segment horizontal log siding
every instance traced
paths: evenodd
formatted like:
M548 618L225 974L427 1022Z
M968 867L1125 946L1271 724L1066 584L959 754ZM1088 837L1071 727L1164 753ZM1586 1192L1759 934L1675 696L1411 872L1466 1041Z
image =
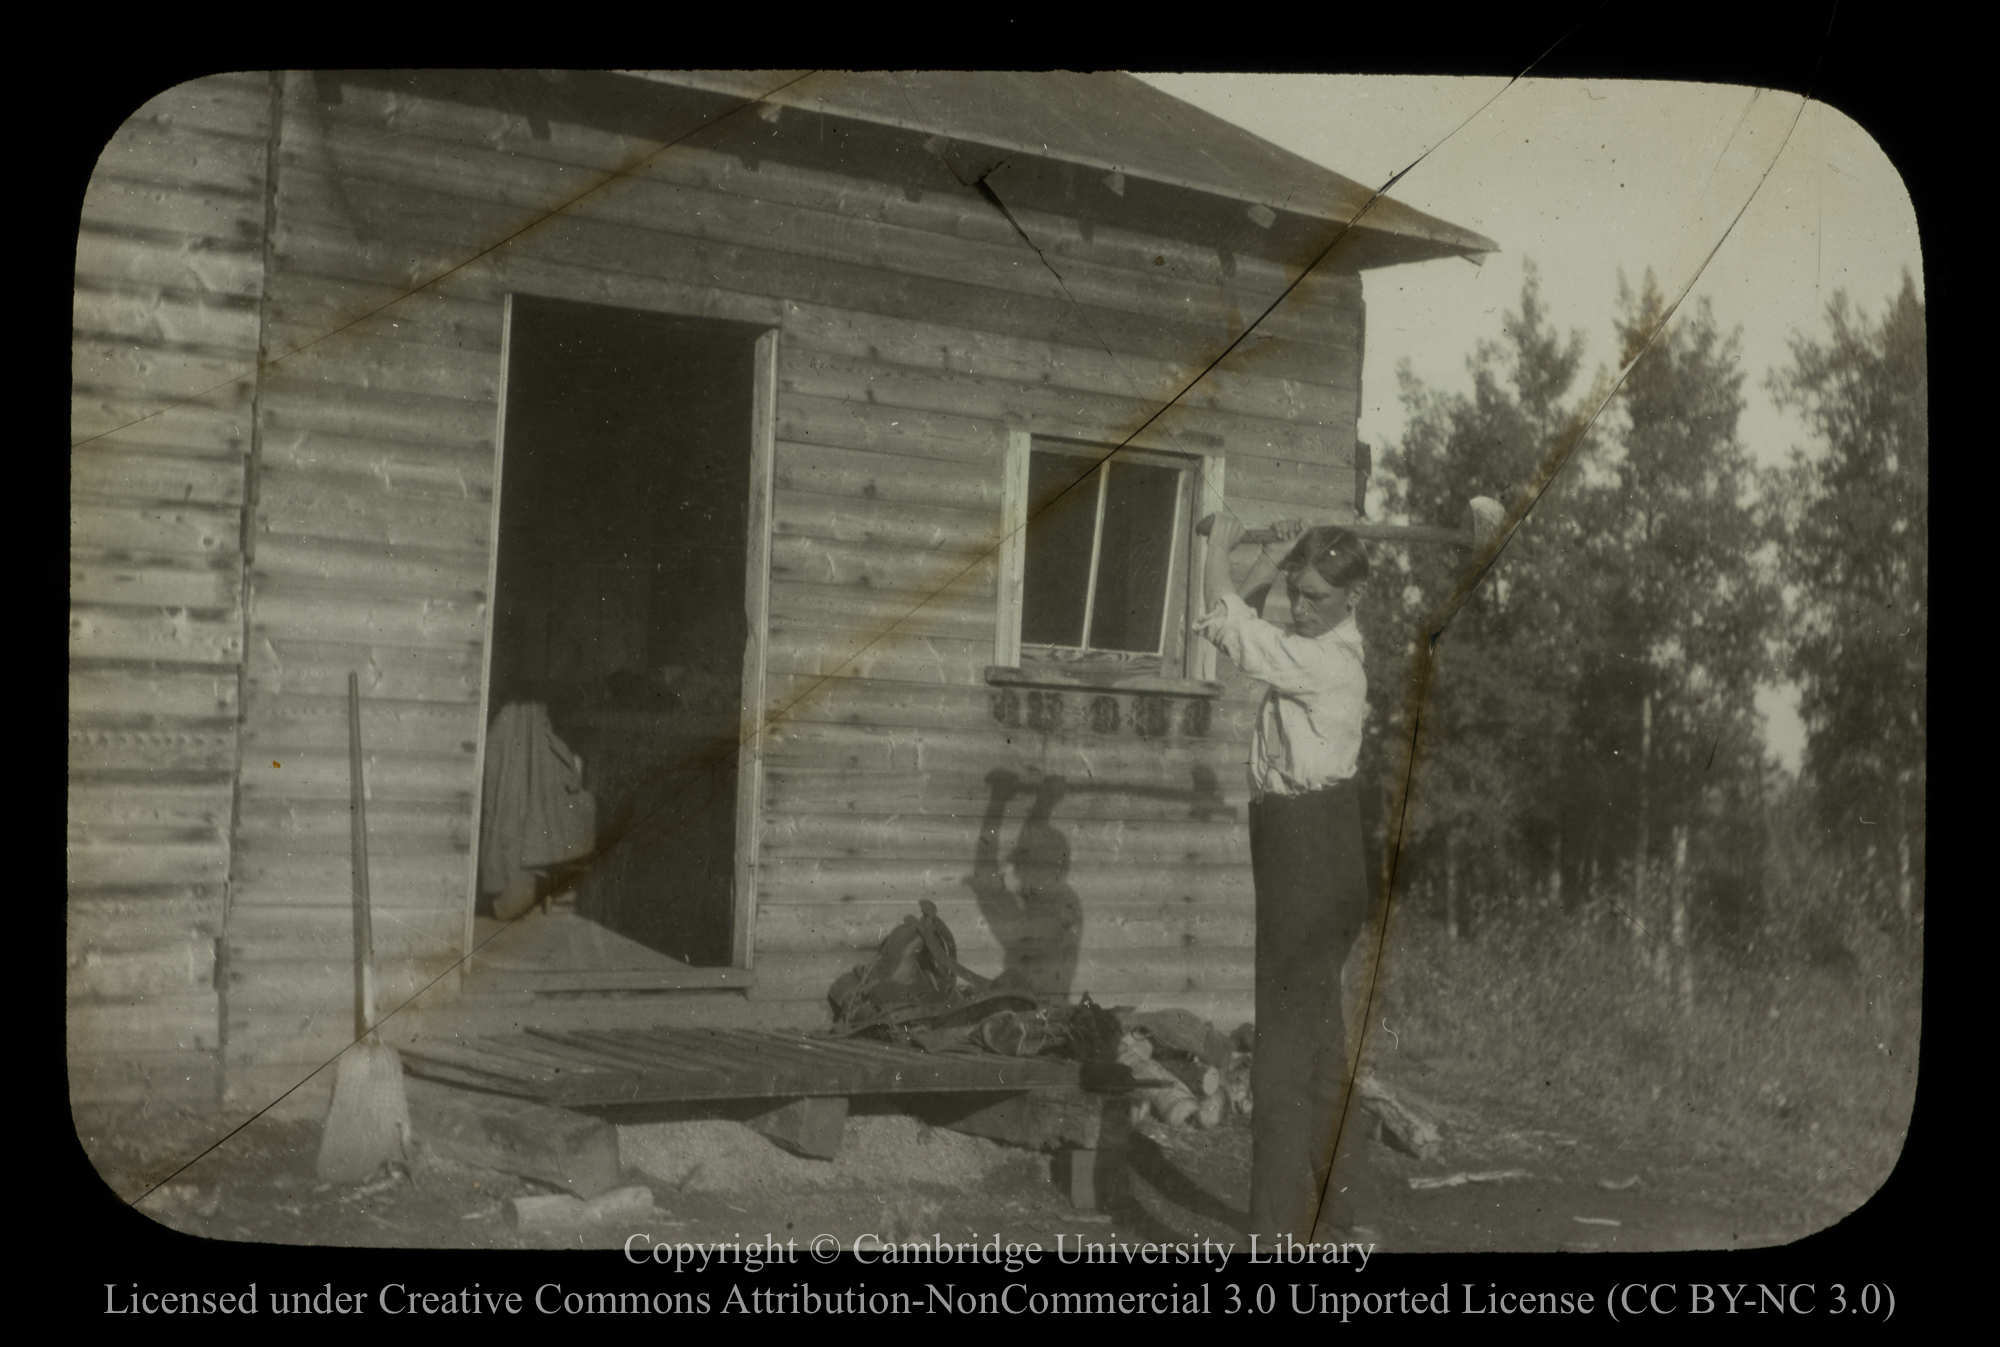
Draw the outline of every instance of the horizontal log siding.
M240 669L243 651L242 512L258 342L269 83L255 74L216 77L167 91L138 110L105 147L86 193L79 225L73 313L68 824L68 1041L72 1098L79 1104L214 1100L219 1089L222 1024L215 985L230 863Z
M297 76L289 83L269 307L274 365L264 391L264 469L251 584L236 945L227 968L234 1006L282 1005L305 960L338 1003L345 934L344 766L336 729L347 669L362 672L375 818L384 819L375 890L412 925L389 955L386 985L414 989L455 954L468 874L504 297L510 290L781 327L768 700L780 710L765 793L758 991L816 1017L824 971L853 963L922 892L946 895L967 948L990 962L1000 956L966 887L993 769L1061 773L1075 785L1053 820L1069 836L1086 919L1080 989L1133 1002L1247 1005L1248 888L1241 835L1248 684L1239 679L1199 727L1177 699L1163 731L1140 739L1134 698L1120 698L1120 730L1091 731L1088 695L1072 694L1056 732L1011 727L988 685L1001 461L1010 428L1146 446L1228 456L1231 500L1251 519L1346 507L1361 348L1359 278L1314 275L1203 381L1186 386L1298 277L1270 263L1022 211L1040 258L989 205L948 178L908 190L770 162L753 165L693 141L670 149L558 122L539 140L522 117L352 87L328 106ZM317 1002L231 1024L230 1051L247 1068L320 1057L347 1029ZM1025 796L1007 808L1002 853L1019 830ZM133 366L107 341L93 368Z

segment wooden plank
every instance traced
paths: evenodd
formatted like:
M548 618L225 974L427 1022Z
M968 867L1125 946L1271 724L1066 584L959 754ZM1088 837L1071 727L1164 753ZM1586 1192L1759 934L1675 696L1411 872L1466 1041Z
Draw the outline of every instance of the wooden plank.
M193 455L230 457L240 464L249 440L249 390L234 385L185 402L165 406L156 400L137 400L113 392L72 389L71 403L71 456L107 449L135 452L163 449Z
M100 553L73 554L69 570L71 604L169 608L234 609L241 597L241 567L161 558L137 562Z
M261 138L269 105L269 74L259 71L211 74L177 85L151 98L129 117L124 127L145 126L254 134Z
M177 504L240 507L243 488L243 465L239 457L191 457L100 443L71 453L70 496L100 502L117 501L150 505Z
M222 1078L220 1059L212 1050L151 1052L111 1049L100 1052L71 1052L67 1060L71 1104L133 1104L153 1107L180 1104L212 1109L221 1092Z
M892 635L885 637L827 632L789 622L773 624L768 668L777 673L827 675L969 685L981 682L992 652L990 643L939 637Z
M178 898L72 897L65 909L68 958L75 962L93 950L109 952L142 952L183 940L212 939L220 932L224 904L219 893L212 896Z
M364 696L406 700L470 702L476 701L481 649L470 644L461 648L425 648L361 645L263 633L255 643L246 671L247 687L259 693L326 696L345 688L349 671L361 671Z
M943 373L960 373L1033 385L1051 385L1159 403L1178 398L1193 406L1289 421L1317 421L1351 403L1332 397L1332 390L1359 388L1359 353L1353 346L1323 346L1314 351L1312 378L1278 378L1261 373L1255 353L1231 354L1216 365L1214 351L1190 350L1183 359L1169 360L1129 353L1113 354L1098 346L1058 346L1034 339L795 303L786 310L786 337L801 349Z
M1313 417L1290 422L1202 408L1183 401L1166 408L1164 402L1050 386L1018 384L971 374L919 370L883 362L812 352L789 353L782 367L780 389L787 394L865 401L913 411L950 412L1001 421L1041 434L1070 437L1116 445L1136 436L1133 443L1166 451L1200 452L1219 443L1232 453L1247 451L1269 457L1314 462L1326 459L1329 438L1352 433L1358 405L1356 392L1336 389Z
M144 609L81 607L71 610L69 651L72 658L111 659L204 665L233 664L242 657L241 621L227 609Z
M261 124L245 121L240 128L210 129L177 124L160 125L136 116L119 127L100 155L92 175L93 191L99 181L154 183L188 190L261 191L266 157L265 136ZM85 215L91 214L87 194Z
M660 293L702 298L704 314L774 322L773 304L785 299L1001 331L1076 346L1095 344L1170 359L1219 355L1242 331L1221 312L1174 316L1081 306L1059 296L1004 291L961 281L799 256L795 251L677 236L575 216L555 217L467 267L467 260L506 235L469 229L443 239L435 222L414 214L380 209L374 238L395 240L393 253L375 245L358 252L355 238L293 217L280 230L279 255L285 270L381 282L385 302L400 292L442 282L458 294L497 293L508 287L575 298L617 297L646 289L628 278L668 284ZM672 309L688 303L684 297L661 305ZM496 217L483 223L498 230Z
M301 960L350 966L353 958L352 921L343 924L336 905L296 906L245 905L231 912L226 940L232 965L251 966ZM374 934L379 959L432 968L456 961L464 952L460 942L462 924L456 911L403 907Z
M779 435L785 443L846 448L878 453L983 466L998 482L1008 434L1005 422L945 412L923 412L836 397L819 397L793 392L781 396L779 407Z
M860 219L631 176L605 179L599 188L579 194L580 183L519 181L524 161L456 145L419 163L357 153L339 166L337 180L325 180L318 164L287 165L288 190L338 195L355 217L383 233L482 249L519 234L530 246L546 234L591 225L623 235L634 250L646 247L648 234L715 244L746 244L823 261L957 280L1048 298L1067 295L1082 303L1169 319L1225 305L1234 291L1241 307L1260 313L1277 295L1276 286L1251 294L1255 279L1240 273L1228 288L1155 268L1149 273L1069 259L1060 282L1019 238L947 237L874 219ZM400 137L373 144L406 149L412 142ZM475 157L488 160L483 170L459 167Z
M927 226L908 226L877 211L850 214L800 207L749 184L752 195L709 190L694 180L661 182L648 172L592 176L479 144L432 142L403 134L352 139L337 168L339 199L374 224L393 211L407 212L436 232L437 221L469 226L468 237L488 244L546 220L585 219L644 229L671 229L683 237L754 244L838 262L883 267L1044 294L1066 293L1084 303L1177 318L1196 305L1227 306L1254 317L1275 302L1293 278L1278 268L1236 265L1228 275L1216 263L1203 267L1150 265L1163 252L1131 247L1119 265L1107 265L1086 248L1072 248L1058 261L1027 249L1006 221L967 194ZM1273 316L1273 328L1314 330L1313 323L1291 317L1286 308L1327 305L1344 287L1312 278ZM301 158L286 169L300 190L333 193L314 180L331 168ZM1080 242L1076 227L1065 221L1054 229ZM646 163L654 169L680 157L670 152ZM853 192L848 198L889 197L892 191Z
M1254 951L1249 949L1203 948L1185 953L1171 950L1082 951L1071 984L1073 994L1088 993L1096 1004L1159 1007L1207 999L1219 1006L1240 1006L1247 1012L1249 994L1254 991ZM826 992L834 980L853 967L860 956L853 949L810 952L768 951L751 994L752 999L825 1003Z
M493 484L492 445L446 445L423 439L419 428L413 427L401 442L378 437L354 438L320 430L266 435L263 446L265 472L276 476L293 475L353 491L365 483L402 495L436 496L490 500Z
M236 241L190 239L174 234L153 235L96 227L86 221L79 230L75 273L80 283L163 286L191 296L254 297L260 293L264 271L261 244L254 237Z
M935 595L914 591L892 591L860 586L826 585L787 579L772 583L771 616L789 624L812 625L864 634L895 632L900 635L935 636L972 640L990 637L994 621L990 599L983 595L949 591Z
M1001 480L988 465L947 460L913 461L908 457L820 444L779 442L776 452L776 483L780 489L881 502L889 506L930 506L973 512L989 520L997 515L1001 506Z
M266 368L267 393L300 385L339 384L412 396L433 396L480 402L495 402L498 396L499 374L497 349L467 349L444 342L400 341L356 327L336 332L272 333L270 343L274 354Z
M993 635L994 664L1002 666L1019 664L1021 644L1020 638L1028 514L1032 438L1025 430L1009 429L1003 476L1003 495L999 534L998 568Z
M104 170L101 161L85 196L83 217L94 227L112 229L127 227L207 241L235 242L262 225L263 215L261 176L228 188L219 184L196 186L175 182L147 181Z
M206 990L177 997L153 997L135 1004L70 1003L66 1011L66 1046L71 1061L83 1056L149 1053L212 1052L219 1046L219 1019L214 991Z
M588 127L564 127L565 134L540 138L516 136L504 148L480 113L430 102L416 131L401 106L376 115L393 118L398 135L383 138L376 116L327 118L324 139L334 160L345 165L351 155L364 155L381 170L395 166L411 177L444 164L464 167L464 179L474 190L505 179L529 201L565 200L582 183L615 170L661 185L697 189L1000 245L1018 244L1016 227L959 183L943 178L935 188L857 190L853 177L781 161L749 161L686 139L657 154L660 143L613 135ZM1013 207L1014 220L1033 237L1045 255L1120 267L1151 277L1162 268L1191 280L1215 283L1231 280L1214 248L1099 224L1086 231L1072 218ZM1274 290L1293 280L1297 270L1250 255L1232 258L1233 269L1255 289Z
M762 848L773 859L971 860L985 823L981 816L862 816L844 815L778 815L765 820ZM1075 856L1116 855L1141 861L1236 865L1248 863L1248 840L1239 824L1225 821L1061 819L1059 825ZM1000 821L1003 860L1033 806L1033 796L1010 800Z
M73 1000L142 1002L148 999L208 995L212 997L215 968L215 941L197 937L163 943L151 949L115 952L93 949L69 960L66 994Z
M111 287L79 286L73 295L73 331L94 341L157 344L180 348L227 351L254 357L258 344L257 309L248 297L182 296L160 287L129 285Z
M363 744L382 745L385 753L448 756L473 750L481 729L477 707L466 703L425 702L370 698L361 707ZM246 754L252 758L285 752L346 750L349 708L344 699L328 697L256 695L248 703L243 735Z
M389 547L353 541L271 535L259 538L255 567L257 592L302 594L325 589L340 594L369 593L393 599L430 599L461 604L483 602L488 591L484 587L486 560L483 551L455 551L408 545Z
M142 768L151 773L187 772L218 773L232 770L235 757L234 728L225 723L208 727L190 726L149 729L107 729L74 724L69 729L67 761L73 774Z
M485 603L342 594L330 589L310 591L274 587L276 592L260 589L253 606L252 640L278 639L298 635L320 640L415 648L457 649L477 646L485 632Z
M1073 778L1076 783L1117 781L1127 774L1184 774L1200 766L1218 767L1246 761L1246 745L1210 738L1142 738L1130 731L1069 736L1045 736L987 722L942 730L804 720L800 719L768 731L769 753L773 763L832 766L860 772L1010 769L1024 776L1015 798L1031 798L1034 788L1025 775L1030 771Z
M101 504L71 501L71 548L116 556L155 554L189 557L223 558L235 555L240 531L240 513L236 508L187 504L142 506Z
M565 1189L587 1200L616 1187L621 1175L616 1127L604 1120L519 1100L471 1093L415 1078L406 1084L412 1127L418 1141L435 1154L463 1164L517 1175Z
M79 337L72 344L73 384L79 388L116 388L124 396L156 399L162 402L176 401L225 386L251 383L255 375L255 356L220 348L198 347L178 350L150 343L116 342Z
M352 438L378 438L399 442L425 437L452 450L492 450L497 416L497 397L476 400L432 394L374 390L350 383L311 384L295 378L274 383L263 412L269 433L280 435L325 431Z
M1058 734L1083 734L1092 732L1090 698L1067 697L1043 698L1029 706L1024 693L989 684L973 686L930 686L855 678L796 675L771 678L767 688L772 714L790 720L940 729L1003 727ZM1225 698L1171 698L1168 737L1204 738L1223 744L1247 743L1256 713L1255 702ZM1129 727L1138 711L1139 697L1120 693L1120 727Z
M478 786L471 774L473 754L470 748L451 753L421 754L385 750L378 752L371 750L367 759L367 780L371 799L448 799L468 796ZM290 749L278 760L283 766L266 768L261 761L246 762L241 787L244 797L265 796L291 800L345 798L349 786L347 754L325 750Z
M894 504L844 496L779 489L775 498L774 525L781 534L847 542L876 543L915 551L978 555L998 544L1001 519L995 511L898 502Z
M1087 875L1073 885L1087 912L1074 934L1078 951L1092 952L1239 950L1252 948L1256 940L1248 879L1229 885L1231 892L1204 895L1200 905L1133 900L1130 893L1107 893ZM817 901L779 902L773 894L760 913L760 943L775 953L808 953L831 950L846 951L857 962L864 960L914 907L907 895L917 891L912 885L901 902L834 902L830 890ZM961 959L977 972L998 973L1022 933L1012 925L998 935L973 902L956 900L943 890L929 891L958 942ZM1047 952L1059 933L1054 917L1032 929L1038 951Z
M226 975L232 1046L241 1026L247 1046L259 1038L278 1042L290 1031L278 1020L296 1014L312 1021L322 1049L321 1061L352 1038L355 977L350 935L348 952L261 960L253 965L232 957ZM428 993L436 995L435 979L456 961L456 954L442 951L427 960L378 959L376 973L377 1015L387 1018ZM301 1053L300 1060L311 1060L310 1054Z
M228 879L230 847L227 837L215 836L193 839L173 833L148 837L136 830L126 830L121 838L94 837L69 843L67 879L72 889L79 890L136 885L219 885Z
M997 574L997 538L983 546L914 554L902 548L869 543L778 536L772 542L772 577L833 585L858 585L874 589L934 594L949 588L972 596L991 589ZM990 644L984 658L991 660Z
M854 942L873 947L920 898L938 902L948 925L954 913L968 925L981 921L980 909L972 900L973 856L927 860L828 859L770 859L760 875L760 929L783 943L819 938L813 932L843 931ZM1145 863L1108 857L1074 856L1062 881L1091 912L1099 905L1135 906L1162 923L1161 903L1170 911L1247 903L1255 896L1248 867L1240 864ZM1019 900L1011 890L1016 881L1011 867L980 882L1006 885L1005 907L1016 910ZM1177 941L1185 943L1185 927L1178 927ZM781 915L790 906L804 910Z
M232 788L227 781L206 785L101 784L87 780L72 779L66 784L69 828L114 837L135 829L155 829L184 833L202 829L212 834L230 825Z
M759 832L753 822L761 816L762 774L765 743L760 721L769 661L774 522L778 514L774 477L777 372L780 364L779 337L774 331L761 334L756 342L753 378L753 399L746 529L745 592L746 639L740 704L744 714L736 787L735 817L737 821L733 860L731 963L744 968L754 967L754 903L760 880Z
M563 1044L573 1044L590 1051L600 1058L616 1061L636 1071L649 1072L670 1071L691 1076L722 1080L728 1078L736 1062L684 1046L677 1050L672 1042L659 1038L639 1039L629 1035L599 1032L561 1032L530 1028L528 1032L537 1037Z
M846 769L792 767L773 763L766 768L766 810L771 814L799 814L875 816L905 814L953 815L978 818L992 797L983 773L961 771L881 774L862 781ZM1220 818L1242 819L1250 792L1241 773L1231 772L1206 781L1194 771L1178 782L1140 783L1084 793L1073 791L1063 800L1064 815L1069 818L1208 821Z

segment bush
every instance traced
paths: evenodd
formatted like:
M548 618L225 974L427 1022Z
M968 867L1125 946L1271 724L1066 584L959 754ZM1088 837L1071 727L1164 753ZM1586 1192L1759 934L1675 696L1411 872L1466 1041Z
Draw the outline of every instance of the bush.
M1830 927L1837 905L1791 896L1784 909L1818 913L1787 931L1768 931L1754 962L1696 947L1692 1015L1683 1008L1676 978L1661 979L1657 961L1616 912L1519 912L1468 940L1447 940L1441 924L1408 916L1393 925L1378 1013L1394 1026L1400 1051L1459 1066L1539 1109L1549 1104L1651 1144L1703 1156L1725 1149L1759 1165L1863 1201L1894 1167L1913 1105L1921 1021L1921 934L1851 919Z

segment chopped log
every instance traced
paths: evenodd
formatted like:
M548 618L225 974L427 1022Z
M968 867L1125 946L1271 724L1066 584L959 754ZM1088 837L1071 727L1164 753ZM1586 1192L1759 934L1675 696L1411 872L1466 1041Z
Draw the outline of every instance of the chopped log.
M1171 1126L1184 1126L1193 1120L1199 1107L1196 1097L1186 1084L1167 1067L1151 1059L1151 1047L1137 1035L1128 1034L1120 1047L1118 1060L1129 1068L1137 1081L1157 1083L1138 1090L1138 1098L1150 1107L1155 1115Z
M1436 1123L1395 1095L1375 1076L1364 1074L1355 1082L1360 1104L1376 1121L1381 1139L1393 1148L1420 1159L1434 1161L1442 1151L1442 1139Z
M789 1150L805 1157L832 1160L841 1148L849 1101L843 1096L796 1098L769 1112L747 1120L749 1126Z
M521 1196L512 1201L512 1219L516 1228L523 1231L561 1230L602 1223L639 1221L649 1217L654 1209L654 1198L650 1189L640 1184L612 1190L586 1203L569 1194Z
M594 1198L616 1187L621 1172L616 1128L604 1120L527 1100L477 1093L413 1077L405 1081L415 1139L435 1154L476 1167L497 1170L561 1187L582 1198Z

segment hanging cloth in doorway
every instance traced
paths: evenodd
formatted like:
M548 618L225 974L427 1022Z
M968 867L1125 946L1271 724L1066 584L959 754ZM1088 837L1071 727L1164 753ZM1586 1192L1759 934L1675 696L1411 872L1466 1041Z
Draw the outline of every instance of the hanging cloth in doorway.
M481 891L499 893L494 913L506 920L526 910L537 896L538 873L589 854L595 841L595 799L583 787L581 759L555 734L544 703L526 702L504 706L489 728L483 779L479 874Z

